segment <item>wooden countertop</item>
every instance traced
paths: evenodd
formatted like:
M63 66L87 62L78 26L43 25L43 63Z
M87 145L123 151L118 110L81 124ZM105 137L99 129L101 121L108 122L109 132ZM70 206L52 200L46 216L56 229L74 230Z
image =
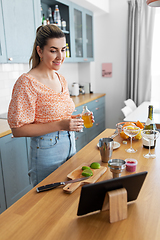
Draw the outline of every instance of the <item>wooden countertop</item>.
M92 94L88 94L80 95L76 97L72 97L72 98L74 102L76 107L80 106L81 105L85 104L98 98L105 96L105 94L94 93ZM3 119L1 120L0 118L0 137L6 136L7 135L11 133L11 130L7 122L8 121Z
M33 189L8 209L0 215L0 235L2 240L19 240L23 239L48 240L64 240L68 239L73 240L89 240L95 240L99 239L104 240L123 240L135 240L139 239L148 240L159 240L160 232L160 216L159 212L160 198L160 176L159 172L160 168L160 137L157 141L156 149L151 151L156 152L156 159L144 159L143 154L148 152L148 150L142 147L142 141L140 140L133 141L133 147L137 149L137 153L129 154L124 150L130 146L129 140L127 146L122 143L123 140L118 135L114 140L122 144L119 148L113 151L112 158L118 158L125 159L130 157L138 160L137 172L148 171L148 173L137 200L133 203L128 205L128 215L127 219L114 223L109 223L109 216L108 211L94 213L86 216L78 217L77 212L81 187L80 187L71 194L64 193L61 187L47 192L37 193L35 187ZM97 137L59 168L39 184L38 186L48 184L54 182L67 180L66 175L76 168L82 163L100 162L102 166L107 166L107 164L101 162L99 151L96 146L98 142L99 138L109 136L115 131L112 129L107 129ZM98 181L106 180L112 178L112 174L108 168L107 171ZM130 174L125 170L122 175Z
M11 130L8 124L7 120L3 119L0 119L0 137L3 137L11 133Z
M97 99L98 98L105 96L105 94L98 93L94 93L92 94L88 94L80 95L76 97L73 96L71 97L73 101L74 102L76 107L80 106L81 105L85 104L89 102Z

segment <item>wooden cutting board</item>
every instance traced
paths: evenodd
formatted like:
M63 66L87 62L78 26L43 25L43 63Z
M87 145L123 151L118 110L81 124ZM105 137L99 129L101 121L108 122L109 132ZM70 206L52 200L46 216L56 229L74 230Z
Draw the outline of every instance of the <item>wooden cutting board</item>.
M107 167L102 166L98 169L91 169L93 173L93 176L88 178L88 179L85 180L80 182L72 183L65 185L65 188L64 186L63 190L68 193L72 193L74 191L80 186L84 184L87 184L94 183L106 172L107 168ZM90 166L86 163L84 163L82 164L74 170L67 175L68 178L71 179L75 179L80 178L85 176L82 176L82 166Z

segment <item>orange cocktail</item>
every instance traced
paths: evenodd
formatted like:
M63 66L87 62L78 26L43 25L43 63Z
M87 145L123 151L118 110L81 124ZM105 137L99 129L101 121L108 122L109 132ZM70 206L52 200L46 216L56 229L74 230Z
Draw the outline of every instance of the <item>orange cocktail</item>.
M89 116L88 114L84 114L83 116L82 114L82 118L84 121L84 127L89 128L93 126L92 117L89 113Z

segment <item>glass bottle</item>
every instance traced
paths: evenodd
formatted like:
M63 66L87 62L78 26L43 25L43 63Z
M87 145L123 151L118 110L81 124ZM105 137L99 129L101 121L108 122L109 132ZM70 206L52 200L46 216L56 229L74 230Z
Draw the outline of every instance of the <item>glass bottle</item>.
M93 126L92 115L90 111L88 110L87 106L83 106L82 117L82 118L84 121L84 126L85 128L89 128Z
M50 6L48 9L48 15L50 24L51 24L55 23L53 21L52 14L52 10Z
M68 43L66 43L66 58L69 58L70 57L70 53Z
M42 24L43 26L47 25L47 22L44 14L43 13Z
M153 116L153 106L151 105L149 105L148 110L148 117L145 124L144 129L145 130L155 130L156 128L156 127ZM150 143L150 147L151 149L155 148L156 142L156 140L150 141L150 142L145 140L144 138L143 140L143 146L144 148L148 148L149 150L149 145Z
M54 22L60 29L61 27L61 18L58 6L59 5L55 5L54 18Z

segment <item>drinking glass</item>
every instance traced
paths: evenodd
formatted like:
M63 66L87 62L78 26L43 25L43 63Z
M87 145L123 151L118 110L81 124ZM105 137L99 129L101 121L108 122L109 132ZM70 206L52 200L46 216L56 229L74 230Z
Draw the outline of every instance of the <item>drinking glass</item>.
M149 151L148 153L143 155L145 158L154 158L156 157L155 153L153 154L152 155L150 151L151 141L155 141L159 136L159 132L156 130L143 130L141 133L142 136L144 140L149 141Z
M126 149L126 152L130 153L134 153L138 150L133 149L132 146L132 138L137 135L140 131L140 128L136 126L131 126L129 125L125 127L124 126L123 130L126 135L130 137L130 139L131 145L129 149Z

